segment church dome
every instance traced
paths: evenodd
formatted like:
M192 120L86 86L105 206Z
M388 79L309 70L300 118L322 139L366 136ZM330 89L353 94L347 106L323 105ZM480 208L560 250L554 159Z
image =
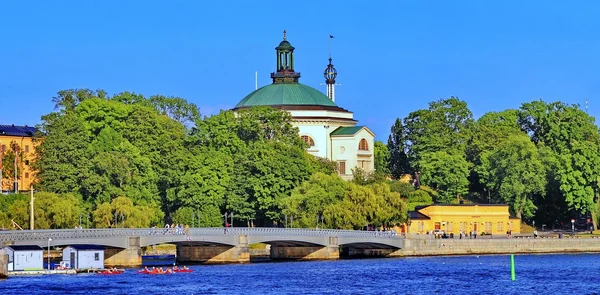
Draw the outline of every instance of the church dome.
M276 50L293 50L295 49L288 40L284 40L280 42L280 43L276 48Z
M254 91L241 100L235 107L235 109L240 108L258 106L287 106L291 105L308 106L323 106L338 107L334 102L321 92L309 86L298 83L278 83L265 86Z
M299 83L300 73L294 70L294 48L287 40L286 31L283 31L284 35L282 40L276 50L277 54L276 63L276 72L270 73L273 83L258 89L249 94L238 103L233 109L247 108L257 106L269 106L289 110L331 110L347 112L347 111L337 106L333 100L320 91L309 86Z

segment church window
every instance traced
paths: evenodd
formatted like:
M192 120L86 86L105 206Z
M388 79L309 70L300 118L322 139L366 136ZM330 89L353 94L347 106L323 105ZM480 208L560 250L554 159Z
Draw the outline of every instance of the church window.
M305 135L301 136L301 139L311 147L315 146L314 140L309 136Z
M367 140L363 138L363 139L360 140L359 145L359 150L364 151L368 151L369 149Z
M338 161L337 165L338 167L338 173L341 175L345 175L346 173L345 161Z

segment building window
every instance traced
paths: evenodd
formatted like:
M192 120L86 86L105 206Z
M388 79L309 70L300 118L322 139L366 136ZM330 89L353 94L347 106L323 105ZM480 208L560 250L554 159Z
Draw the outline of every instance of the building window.
M345 161L338 161L337 163L338 173L341 175L345 175L346 173Z
M447 225L447 231L449 232L453 232L453 222L448 222Z
M25 152L28 153L29 153L29 146L27 145L25 145Z
M497 225L497 230L500 232L504 231L503 230L503 222L498 222Z
M485 232L489 234L493 233L492 232L492 223L490 222L486 222L485 225Z
M29 178L29 173L27 172L26 171L24 175L26 176L24 176L26 179Z
M6 145L2 145L1 147L1 151L3 154L6 150Z
M363 139L360 140L359 145L359 150L364 151L368 151L369 149L369 148L367 140L363 138Z
M25 160L25 165L29 165L29 160Z
M315 145L314 141L310 136L304 135L302 136L301 137L301 138L304 142L308 144L309 148L310 147L316 146Z
M95 261L99 261L99 253L94 253L94 257Z

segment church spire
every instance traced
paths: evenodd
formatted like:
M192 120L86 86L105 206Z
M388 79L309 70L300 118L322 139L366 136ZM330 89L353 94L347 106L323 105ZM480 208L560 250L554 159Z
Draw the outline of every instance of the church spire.
M337 71L334 67L332 63L331 52L331 39L335 38L331 34L329 37L329 63L324 72L324 77L326 81L327 91L327 95L334 103L335 101L335 80L337 76Z
M287 33L284 29L283 34L283 41L280 42L279 46L276 47L277 59L277 72L271 74L271 78L273 79L273 83L298 83L301 74L294 71L294 56L293 52L295 48L287 40Z

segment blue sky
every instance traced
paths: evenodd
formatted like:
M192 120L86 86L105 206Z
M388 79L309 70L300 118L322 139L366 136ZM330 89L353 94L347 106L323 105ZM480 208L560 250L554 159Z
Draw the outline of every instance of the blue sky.
M600 111L600 1L514 1L235 1L79 1L0 1L0 124L33 125L40 123L40 116L53 110L52 98L58 90L76 88L104 89L110 93L130 91L146 95L159 94L183 97L199 106L204 116L232 107L254 88L254 72L258 71L259 87L270 83L269 75L275 68L275 47L281 40L284 28L288 33L288 39L296 48L296 70L302 73L301 82L324 91L322 74L328 59L328 35L333 35L333 62L339 73L337 81L343 85L336 88L336 103L354 113L360 124L369 126L380 140L386 140L393 121L427 105L432 100L454 96L466 101L476 118L487 112L519 107L521 103L539 99L584 104L589 99L589 114L597 116Z

